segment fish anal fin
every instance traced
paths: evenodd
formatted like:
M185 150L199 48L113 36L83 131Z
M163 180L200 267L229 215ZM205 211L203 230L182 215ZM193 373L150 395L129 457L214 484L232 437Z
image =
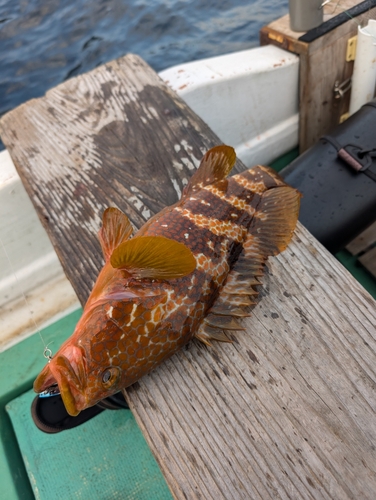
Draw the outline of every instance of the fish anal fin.
M252 298L245 294L233 294L221 293L221 297L220 297L223 302L228 303L234 306L241 307L249 307L254 306L257 302L253 296Z
M228 338L223 329L212 327L204 323L202 323L197 331L194 336L199 340L211 348L212 345L210 341L213 340L230 343L234 342L229 338Z
M98 233L99 238L105 260L108 261L115 248L125 241L129 239L132 234L133 230L132 226L127 216L118 209L114 207L111 207L106 209L103 215L103 221L102 226Z
M196 269L196 260L190 249L183 244L171 239L166 238L162 236L137 236L130 240L123 243L116 248L112 254L110 260L113 267L127 272L136 279L150 278L151 279L166 279L164 280L179 278L186 276Z
M212 313L207 315L204 321L205 324L211 327L224 329L225 330L244 330L245 328L232 316L225 316L217 315Z
M221 145L213 148L206 152L196 172L194 173L189 182L183 191L183 196L189 195L207 185L212 184L225 178L226 178L231 171L236 161L236 155L235 151L231 146Z
M217 299L212 307L209 311L209 315L224 316L229 316L233 318L245 317L250 316L250 309L254 307L257 303L259 293L256 288L261 286L260 278L263 274L264 267L266 259L260 251L258 244L258 240L249 234L243 244L243 249L238 260L229 274L224 285L221 290Z
M245 328L241 325L239 323L234 315L221 315L213 313L209 313L205 318L194 336L207 345L211 346L210 340L213 340L230 343L234 342L225 334L235 330L244 330Z
M250 313L245 309L237 306L233 306L228 304L223 303L219 303L218 300L210 310L210 313L213 314L220 316L230 316L234 318L240 318L249 317Z

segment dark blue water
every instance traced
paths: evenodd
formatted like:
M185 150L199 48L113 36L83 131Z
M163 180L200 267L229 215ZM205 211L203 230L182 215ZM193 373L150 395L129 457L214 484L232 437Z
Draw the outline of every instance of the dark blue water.
M103 63L131 52L139 54L157 71L182 62L240 50L258 45L258 32L262 26L286 13L289 0L0 0L0 115L31 98L41 96L50 88L69 78L92 69Z

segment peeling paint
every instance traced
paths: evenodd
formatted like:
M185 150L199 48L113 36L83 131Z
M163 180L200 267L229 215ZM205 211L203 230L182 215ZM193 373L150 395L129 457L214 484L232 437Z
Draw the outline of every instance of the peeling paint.
M183 164L179 163L178 161L174 160L173 162L173 166L176 170L181 171L183 170Z
M181 161L187 166L190 171L195 170L195 166L192 161L188 158L182 158Z
M176 179L171 179L171 180L179 199L181 198L181 193L182 195L180 188L180 187Z

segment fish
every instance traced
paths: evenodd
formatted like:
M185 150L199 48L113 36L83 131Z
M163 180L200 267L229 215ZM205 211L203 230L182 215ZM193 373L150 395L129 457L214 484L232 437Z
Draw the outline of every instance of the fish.
M221 144L206 152L199 166L184 189L180 200L154 216L133 235L133 227L127 216L114 206L104 210L102 226L98 234L105 261L72 336L64 343L43 369L34 382L34 392L42 393L57 385L67 412L72 416L133 384L179 350L194 338L209 346L215 341L230 342L235 330L245 330L241 322L250 312L257 302L267 259L282 252L291 241L297 223L301 194L295 189L287 185L279 175L269 167L259 166L229 177L236 160L234 148Z

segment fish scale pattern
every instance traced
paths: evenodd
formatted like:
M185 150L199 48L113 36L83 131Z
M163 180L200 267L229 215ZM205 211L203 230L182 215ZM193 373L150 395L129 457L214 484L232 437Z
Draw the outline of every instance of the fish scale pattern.
M210 335L205 334L206 325L204 324L198 333L196 330L221 292L221 288L228 278L237 293L229 297L229 290L226 291L226 302L238 307L248 307L254 305L257 292L253 287L262 284L257 280L248 278L236 281L230 272L234 263L243 252L252 220L258 217L257 207L260 203L262 192L285 184L272 170L265 167L257 166L250 170L207 186L183 200L170 211L165 212L141 234L154 236L163 235L181 242L188 246L196 257L197 267L192 277L179 280L179 284L173 288L172 301L176 304L175 311L168 316L174 330L181 331L189 323L188 338L179 337L179 341L185 344L195 335L208 344L210 338L224 339L222 332L210 331ZM224 319L218 328L226 329L226 320ZM258 263L256 274L262 274L262 267ZM186 297L192 298L187 303ZM177 345L176 350L182 347Z

